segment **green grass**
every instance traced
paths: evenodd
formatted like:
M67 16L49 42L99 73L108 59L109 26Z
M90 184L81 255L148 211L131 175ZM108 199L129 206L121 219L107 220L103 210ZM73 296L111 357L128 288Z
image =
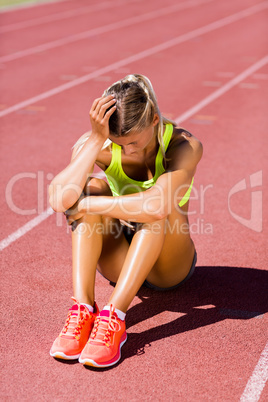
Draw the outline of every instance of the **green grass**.
M39 0L0 0L0 7L9 6L17 5L25 3L26 4L34 3L38 3L39 1L42 2Z
M22 3L26 3L30 1L24 0L0 0L0 7L3 6L9 6L18 4Z

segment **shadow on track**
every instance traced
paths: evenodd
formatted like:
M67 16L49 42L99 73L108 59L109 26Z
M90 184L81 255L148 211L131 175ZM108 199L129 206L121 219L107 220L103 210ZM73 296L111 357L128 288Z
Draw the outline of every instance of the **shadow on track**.
M218 266L212 267L197 267L192 278L181 287L174 290L163 292L158 292L142 286L137 295L143 301L128 310L126 323L128 329L141 322L153 317L162 312L168 311L186 314L166 324L154 327L139 333L132 333L128 330L128 340L123 349L122 360L132 356L145 353L145 349L151 346L152 342L201 327L209 325L227 319L240 319L261 318L268 310L267 290L268 286L268 271L251 268L225 267Z

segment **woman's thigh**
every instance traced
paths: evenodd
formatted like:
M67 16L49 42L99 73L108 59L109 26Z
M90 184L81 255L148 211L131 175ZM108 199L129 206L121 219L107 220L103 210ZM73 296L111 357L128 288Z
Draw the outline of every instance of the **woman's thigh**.
M178 284L185 279L191 270L195 255L195 249L194 244L190 236L187 216L182 214L178 211L174 210L169 216L166 222L165 237L164 243L159 258L147 277L146 280L157 287L166 288L174 286Z
M150 283L158 287L165 288L175 286L186 278L192 266L195 254L195 247L189 235L187 218L177 212L171 214L168 218L166 224L166 230L164 243L158 259L146 279ZM102 217L103 227L103 244L101 258L100 256L98 270L104 277L111 281L116 283L121 271L129 249L129 244L123 232L123 227L117 219L106 217Z

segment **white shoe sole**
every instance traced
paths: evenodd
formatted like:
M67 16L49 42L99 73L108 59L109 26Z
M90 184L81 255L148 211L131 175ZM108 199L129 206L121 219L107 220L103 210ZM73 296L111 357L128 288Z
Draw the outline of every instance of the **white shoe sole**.
M85 365L94 367L101 368L109 367L116 364L120 359L121 357L121 349L125 342L126 342L127 338L127 335L126 337L120 344L119 355L118 359L112 362L113 363L105 364L100 364L96 363L93 359L86 359L88 358L83 359L79 358L79 363L81 363Z
M74 360L79 359L79 358L81 354L80 352L79 354L70 356L66 355L62 352L56 352L52 353L50 349L50 356L53 356L51 357L67 360Z

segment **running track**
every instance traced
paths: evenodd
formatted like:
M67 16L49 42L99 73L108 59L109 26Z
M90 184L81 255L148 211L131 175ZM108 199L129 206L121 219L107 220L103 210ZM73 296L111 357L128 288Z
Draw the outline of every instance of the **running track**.
M2 39L0 53L1 81L0 115L1 123L1 233L2 275L1 279L3 368L1 396L3 400L72 400L243 401L264 401L268 399L267 376L267 221L267 193L265 186L267 171L267 102L268 77L267 38L267 1L247 0L220 1L215 0L161 1L121 0L96 2L67 0L0 13ZM122 362L110 370L88 370L77 363L62 363L52 359L48 352L64 321L72 293L70 236L61 215L52 214L47 201L47 187L52 177L68 163L72 145L89 126L88 111L93 100L111 83L131 72L138 72L149 76L154 85L162 112L176 120L201 139L204 146L204 155L195 177L195 187L191 202L191 229L198 253L198 268L193 278L180 290L160 294L142 288L133 302L127 316L129 340L122 350ZM96 292L97 302L102 308L113 289L103 278L97 275Z

